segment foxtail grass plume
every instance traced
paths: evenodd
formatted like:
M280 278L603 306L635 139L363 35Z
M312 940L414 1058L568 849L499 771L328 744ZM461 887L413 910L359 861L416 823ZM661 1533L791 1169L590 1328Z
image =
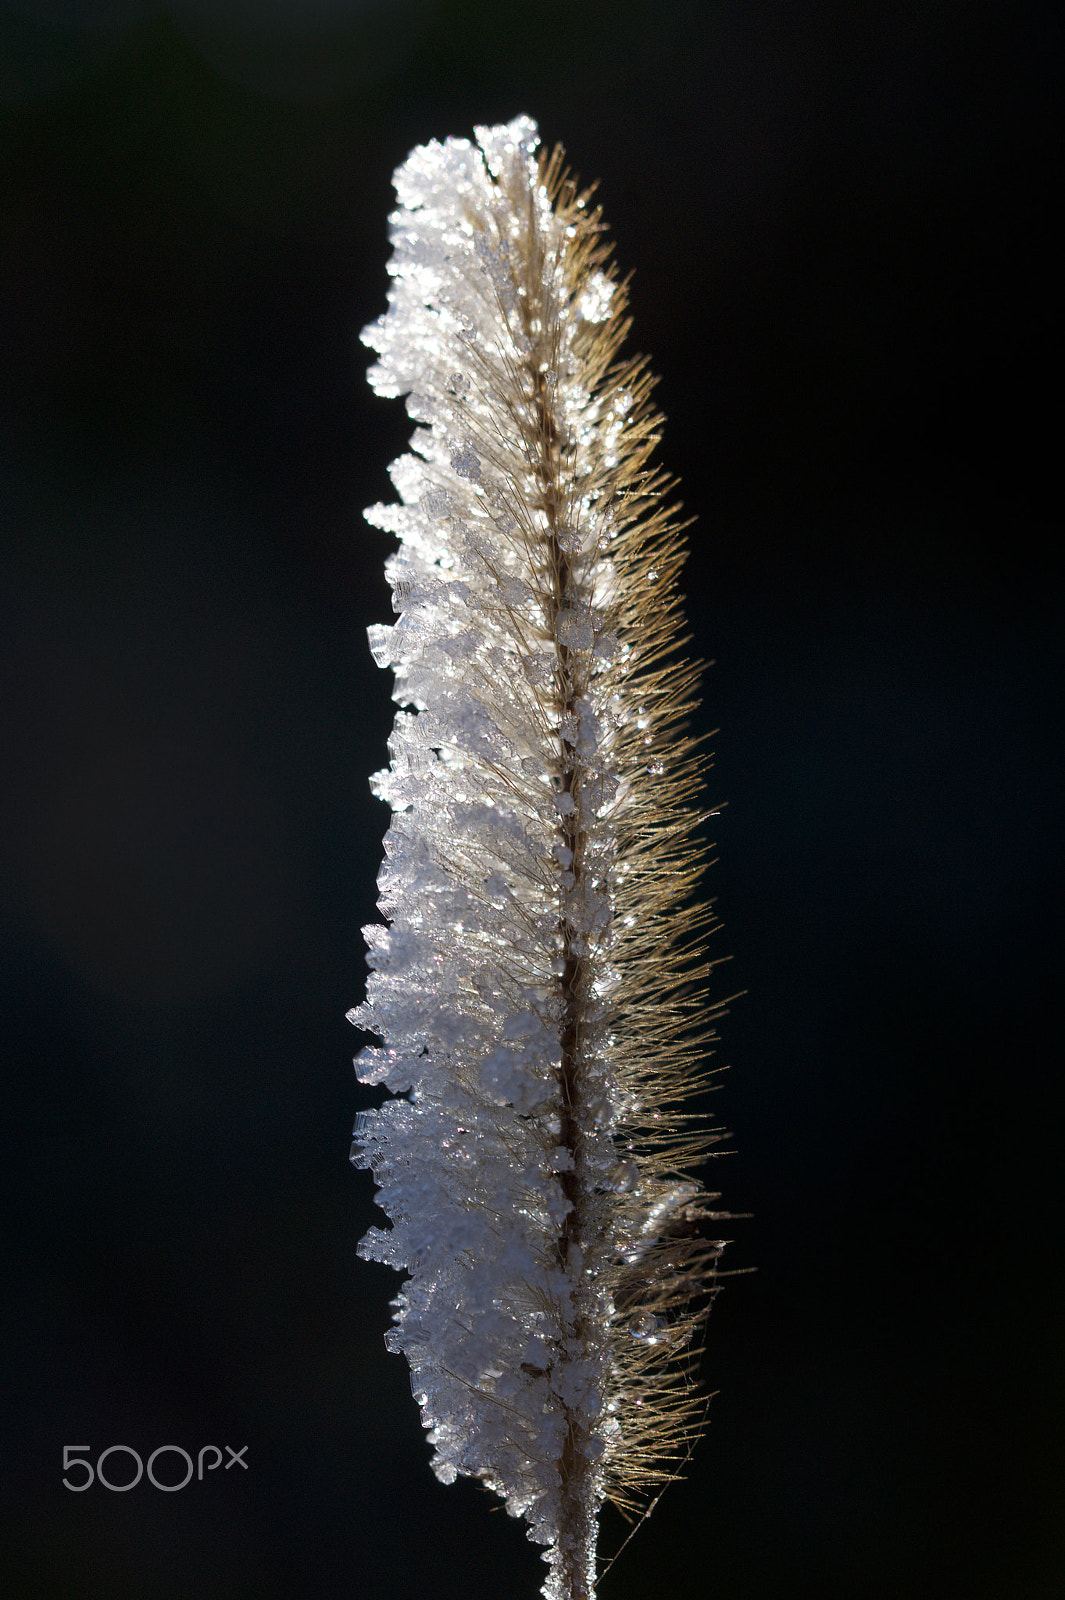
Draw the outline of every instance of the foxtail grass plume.
M719 1135L682 1105L698 1089L715 1011L703 998L710 913L690 900L701 870L697 792L703 759L685 728L696 698L699 665L683 658L684 624L676 579L685 553L665 479L650 461L660 430L645 362L619 356L629 322L598 211L565 171L561 151L539 156L536 124L525 119L416 149L397 172L389 310L362 335L379 356L368 377L379 395L404 396L417 430L390 472L401 503L371 507L366 517L400 541L386 565L399 621L369 629L374 660L396 673L390 764L371 784L393 810L378 884L384 925L365 929L372 976L351 1021L379 1039L356 1057L358 1078L393 1095L357 1119L352 1161L373 1170L390 1227L369 1231L358 1252L407 1273L386 1345L406 1356L440 1480L469 1474L496 1492L546 1551L548 1600L593 1600L598 1512L606 1499L638 1513L683 1464L706 1410L694 1384L695 1357L724 1242L704 1236L714 1200L690 1174Z

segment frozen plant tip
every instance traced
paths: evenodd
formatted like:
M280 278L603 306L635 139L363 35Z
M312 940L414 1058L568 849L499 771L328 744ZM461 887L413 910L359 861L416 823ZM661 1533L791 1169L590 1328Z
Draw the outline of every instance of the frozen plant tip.
M368 519L400 540L386 567L398 622L369 629L374 660L396 673L390 767L372 780L393 811L379 883L384 926L368 928L368 999L349 1018L381 1041L358 1054L357 1076L393 1096L357 1119L352 1161L373 1170L390 1227L368 1233L359 1254L406 1272L387 1346L405 1354L441 1481L467 1473L498 1493L546 1550L548 1600L593 1600L598 1512L606 1499L638 1512L685 1460L706 1408L694 1388L695 1357L723 1243L704 1236L714 1200L689 1173L718 1137L682 1105L698 1089L713 1016L702 999L709 911L690 902L701 869L696 794L703 760L684 727L695 702L699 667L678 654L685 633L676 581L685 551L663 476L649 462L660 429L645 364L618 356L629 323L599 216L563 169L561 151L539 158L536 124L525 119L416 149L397 172L389 311L362 335L379 356L368 377L379 395L404 396L417 430L391 474L402 503L372 507Z

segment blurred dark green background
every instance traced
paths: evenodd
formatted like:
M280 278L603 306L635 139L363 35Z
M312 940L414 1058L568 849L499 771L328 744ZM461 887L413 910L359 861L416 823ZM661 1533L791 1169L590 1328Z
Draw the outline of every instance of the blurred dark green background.
M533 1548L484 1494L435 1484L402 1363L381 1345L395 1277L354 1257L372 1213L367 1177L349 1168L353 1031L386 811L367 793L390 726L389 679L371 666L364 628L391 615L380 565L390 542L362 522L409 430L402 407L370 398L358 330L384 308L391 171L414 144L528 111L600 192L669 423L662 453L697 516L688 589L717 751L719 950L718 994L747 989L723 1027L721 1113L739 1148L711 1174L738 1211L729 1265L759 1267L721 1297L711 1323L712 1426L691 1467L603 1584L604 1600L674 1592L716 1600L1052 1599L1065 1591L1060 1161L1049 1000L1060 971L1060 356L1051 227L1059 205L1060 10L1047 4L523 3L465 0L186 0L185 4L0 3L3 832L8 1332L4 1456L7 1596L468 1599L469 1591L534 1600L542 1572ZM247 1462L176 1493L63 1489L62 1446L248 1445Z

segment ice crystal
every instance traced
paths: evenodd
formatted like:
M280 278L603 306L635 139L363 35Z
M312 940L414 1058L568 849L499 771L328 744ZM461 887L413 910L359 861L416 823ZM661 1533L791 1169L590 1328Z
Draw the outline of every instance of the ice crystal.
M366 930L371 978L351 1021L381 1041L358 1054L357 1075L395 1097L358 1117L351 1160L372 1171L389 1227L370 1229L359 1254L406 1272L387 1346L405 1354L440 1479L468 1473L495 1490L547 1548L549 1600L594 1595L596 1514L606 1496L635 1505L672 1473L694 1427L690 1369L676 1359L704 1315L714 1268L698 1230L700 1186L682 1175L706 1143L676 1105L691 1090L708 1033L690 950L708 918L686 902L698 872L692 793L699 761L680 729L698 673L674 654L683 629L675 583L683 549L661 494L668 484L647 464L658 431L643 363L617 364L626 304L595 212L562 169L560 154L538 159L536 125L525 119L415 150L397 173L389 311L363 335L379 357L368 377L379 395L404 396L419 427L391 474L401 503L370 508L368 519L400 540L388 567L398 621L369 629L373 658L397 677L389 767L372 784L393 809L378 883L384 924Z

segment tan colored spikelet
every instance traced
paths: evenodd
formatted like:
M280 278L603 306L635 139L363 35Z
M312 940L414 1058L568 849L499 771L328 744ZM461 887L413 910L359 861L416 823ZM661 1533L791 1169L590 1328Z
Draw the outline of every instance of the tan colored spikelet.
M538 157L535 125L524 120L415 151L398 173L390 311L364 335L381 357L369 376L380 394L404 395L419 428L392 474L403 503L366 513L402 541L387 566L400 622L370 630L375 659L397 672L391 767L373 782L394 809L379 886L388 926L367 930L373 976L352 1021L383 1040L356 1060L362 1081L385 1084L397 1097L357 1120L353 1160L374 1170L391 1229L370 1231L359 1252L408 1271L388 1345L406 1354L441 1479L467 1472L498 1492L548 1551L547 1600L592 1600L597 1516L604 1499L639 1514L685 1462L706 1413L695 1371L723 1244L704 1230L725 1217L691 1173L722 1136L683 1106L706 1086L703 1065L723 1003L706 1005L708 907L692 900L702 869L700 790L706 759L687 727L698 694L699 664L688 660L678 578L685 552L670 482L652 462L661 427L645 362L620 356L629 321L599 212L566 172L561 151Z

